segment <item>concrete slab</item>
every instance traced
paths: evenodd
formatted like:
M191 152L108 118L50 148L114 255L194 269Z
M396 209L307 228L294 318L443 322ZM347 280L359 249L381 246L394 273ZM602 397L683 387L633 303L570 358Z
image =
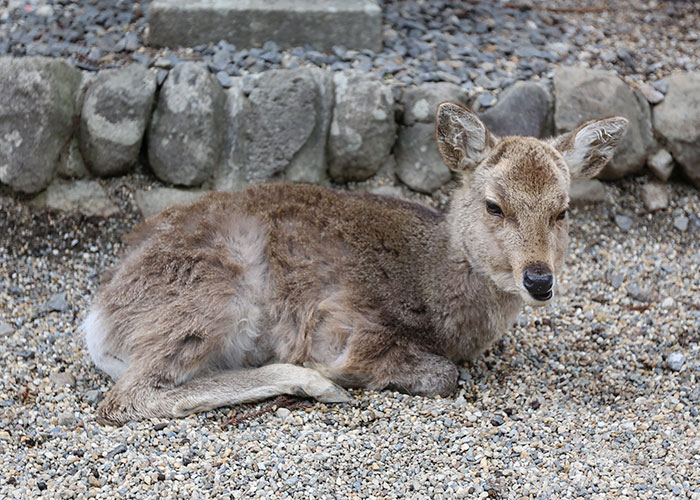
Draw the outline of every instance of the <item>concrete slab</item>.
M241 48L258 47L269 41L275 42L282 48L309 45L318 50L329 50L335 45L342 45L349 49L369 49L380 52L382 45L382 14L376 0L153 0L149 7L150 43L157 46L192 46L225 40Z

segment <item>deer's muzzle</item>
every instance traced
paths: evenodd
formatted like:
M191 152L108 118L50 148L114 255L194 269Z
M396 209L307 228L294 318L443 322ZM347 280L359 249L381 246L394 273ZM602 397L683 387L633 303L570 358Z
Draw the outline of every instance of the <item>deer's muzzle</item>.
M552 289L554 280L552 272L548 266L542 262L538 262L526 267L523 273L523 285L530 295L536 300L544 302L552 298L553 293Z

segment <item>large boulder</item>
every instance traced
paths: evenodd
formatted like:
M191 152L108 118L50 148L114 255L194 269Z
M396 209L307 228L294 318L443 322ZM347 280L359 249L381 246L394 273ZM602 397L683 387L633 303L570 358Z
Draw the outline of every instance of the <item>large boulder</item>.
M545 87L537 83L519 81L510 87L501 95L497 104L481 114L481 119L496 136L528 136L540 138L552 135L553 129L553 106L551 94Z
M437 108L440 103L448 101L468 106L470 98L469 92L458 85L446 82L440 82L433 85L426 85L409 87L403 93L401 100L403 111L401 123L408 126L418 123L434 123Z
M628 129L613 157L599 177L607 179L616 179L638 171L643 167L648 153L654 145L649 104L641 94L631 90L614 72L571 67L557 67L554 77L555 107L555 126L558 133L569 132L585 121L611 115L620 115L626 117L629 121Z
M184 62L175 66L162 86L148 132L148 157L151 168L159 179L172 184L189 186L200 185L212 175L221 155L225 124L225 113L226 97L222 88L203 66L190 62Z
M231 79L231 86L227 91L227 127L224 150L221 163L214 180L214 186L218 189L236 189L250 183L284 179L295 182L320 183L327 178L326 144L333 104L333 86L331 73L318 68L303 67L291 70L271 70L251 77Z
M69 147L74 128L74 120L77 116L76 95L80 81L80 72L61 59L32 58L0 58L0 146L0 180L15 190L27 193L36 193L47 187L51 181L57 168L61 152Z
M394 117L394 103L391 89L375 75L353 70L334 73L335 101L327 147L330 176L340 182L364 180L375 174L389 156L396 137L396 125Z
M394 151L396 159L396 173L401 181L415 191L430 193L451 179L451 173L439 154L435 137L435 116L438 105L446 100L468 106L470 98L469 92L457 85L445 81L430 85L407 87L401 97L402 113L400 117L400 128Z
M427 123L417 123L407 127L401 127L395 150L396 162L396 173L400 180L414 190L425 193L430 193L440 187L451 179L451 173L439 154L435 138L435 125Z
M312 87L315 91L313 121L314 127L309 138L301 149L295 154L285 172L285 179L294 182L320 183L328 178L326 145L327 143L334 103L334 89L332 73L314 67L305 69L313 83ZM311 115L306 119L311 120ZM306 85L312 84L309 81Z
M81 115L80 130L80 146L84 161L92 172L101 176L119 175L127 172L136 164L146 126L150 117L156 88L156 79L155 74L142 65L131 64L123 68L100 71L96 79L87 91Z
M654 128L665 143L676 161L694 184L700 188L700 73L688 73L680 72L672 75L667 79L669 86L664 100L654 108L653 115Z

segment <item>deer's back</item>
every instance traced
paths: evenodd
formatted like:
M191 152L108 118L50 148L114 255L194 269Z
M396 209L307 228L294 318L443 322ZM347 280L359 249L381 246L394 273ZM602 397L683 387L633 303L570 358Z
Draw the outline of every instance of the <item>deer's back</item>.
M129 236L132 247L110 282L105 285L101 300L103 307L130 322L127 311L139 300L169 300L166 296L178 297L185 296L201 297L201 311L208 312L239 305L257 332L265 332L256 345L234 351L256 352L260 359L222 360L222 364L258 364L271 357L300 363L311 356L313 337L319 330L356 328L365 321L386 325L396 335L420 335L432 329L432 319L423 295L425 272L430 263L431 245L439 244L438 227L443 215L426 207L383 196L335 191L315 186L271 184L252 187L240 193L214 193L189 206L172 208L147 221ZM345 332L322 337L338 346L322 346L322 351L332 351L337 355L347 341ZM147 291L135 298L123 290L136 289L153 289L159 297L148 296ZM178 323L197 311L172 314ZM227 329L214 318L209 323L223 332ZM166 307L176 310L171 301ZM124 337L123 344L132 342Z

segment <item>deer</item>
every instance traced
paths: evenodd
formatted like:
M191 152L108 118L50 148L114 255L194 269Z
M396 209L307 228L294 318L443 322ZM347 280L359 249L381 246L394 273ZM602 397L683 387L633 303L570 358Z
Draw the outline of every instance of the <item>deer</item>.
M555 295L568 244L570 179L593 178L609 162L629 123L619 115L586 122L575 130L547 140L530 137L495 137L473 111L449 101L439 104L435 118L437 147L444 161L460 180L445 211L393 197L301 184L270 183L251 186L240 192L214 192L188 206L172 207L140 224L128 237L129 250L104 281L82 325L89 354L97 367L116 380L97 407L97 421L115 426L152 417L173 418L283 395L298 395L330 404L350 401L348 389L393 390L424 397L449 396L458 388L458 363L476 359L513 325L523 304L544 305Z

